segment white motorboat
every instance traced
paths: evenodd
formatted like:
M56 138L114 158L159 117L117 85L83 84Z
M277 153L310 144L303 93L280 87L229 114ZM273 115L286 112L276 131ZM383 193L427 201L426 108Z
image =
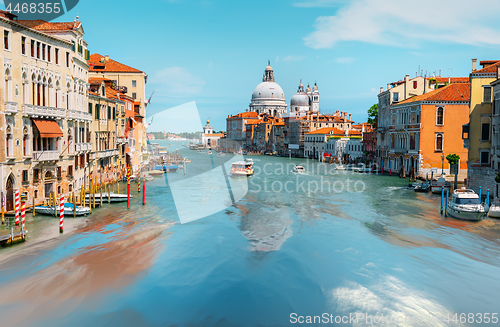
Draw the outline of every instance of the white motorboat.
M346 166L344 165L340 165L335 168L337 170L346 170Z
M40 205L39 206L35 206L35 210L36 214L49 215L54 215L54 206L50 206ZM88 207L80 206L76 206L76 216L85 216L89 214L90 214L90 208ZM64 215L70 217L68 216L73 216L74 212L74 205L71 203L65 203L64 206ZM60 213L60 207L58 204L56 207L56 213L58 217Z
M253 164L253 160L251 159L247 159L244 161L239 161L232 163L231 171L231 175L234 176L250 176L254 174Z
M437 181L432 181L431 184L431 192L437 194L441 194L443 185L444 185L444 189L445 193L451 190L451 182L447 181L446 181L444 177L441 177L436 180Z
M209 150L207 153L207 154L211 155L212 153L213 152Z
M493 218L500 218L500 204L496 203L498 204L492 204L489 208L488 213L488 217Z
M453 192L451 200L448 203L448 214L453 217L458 219L474 221L479 221L483 219L486 214L486 210L485 206L481 202L478 195L472 190L463 187L460 189L458 189Z
M305 169L304 167L299 165L295 165L293 171L295 173L305 173Z
M102 194L103 198L103 202L109 203L108 199L110 199L112 204L113 203L122 202L126 202L127 200L127 194L118 194L111 192L110 196L108 198L108 192L103 192ZM100 198L101 194L96 192L95 196L96 202L100 202ZM86 194L86 202L89 202L90 197L91 199L91 194ZM134 196L130 195L131 199L132 198Z

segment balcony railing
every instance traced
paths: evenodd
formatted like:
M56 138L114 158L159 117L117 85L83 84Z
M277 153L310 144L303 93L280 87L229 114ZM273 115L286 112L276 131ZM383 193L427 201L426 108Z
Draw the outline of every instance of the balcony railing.
M91 151L92 147L91 143L77 143L76 145L75 143L75 148L76 152Z
M92 116L90 113L86 112L79 111L75 110L69 110L68 117L68 118L73 119L78 119L91 121L92 120Z
M8 114L16 114L17 112L17 103L15 102L5 102L5 113Z
M117 139L117 143L119 144L123 144L128 142L127 141L125 137L118 137Z
M33 160L36 161L55 161L59 160L60 152L59 150L53 150L49 151L33 151Z
M100 151L96 153L96 158L101 158L110 157L118 155L118 150L114 149L112 150L108 150Z
M24 106L23 104L23 113L24 115L33 116L45 116L50 117L65 118L66 116L66 110L61 108L48 107L42 106L38 106L25 104Z

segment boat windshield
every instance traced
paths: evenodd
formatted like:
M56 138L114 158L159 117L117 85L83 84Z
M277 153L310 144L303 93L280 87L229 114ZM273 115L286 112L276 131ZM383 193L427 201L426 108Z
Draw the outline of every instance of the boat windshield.
M454 201L458 204L467 205L473 204L471 205L480 204L480 202L478 198L456 198L456 201Z

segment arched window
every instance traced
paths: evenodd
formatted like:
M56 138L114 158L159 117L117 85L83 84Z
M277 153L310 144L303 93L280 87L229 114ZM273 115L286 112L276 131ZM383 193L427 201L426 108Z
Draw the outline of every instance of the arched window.
M483 117L481 121L481 140L484 141L489 141L490 139L490 132L491 126L490 119L487 117Z
M443 134L439 133L437 134L436 135L436 151L438 152L442 152L443 150Z
M442 107L438 107L440 108L437 108L436 117L436 125L443 125L444 123L444 109Z
M12 89L11 91L12 83L12 77L9 69L6 69L5 74L5 98L4 98L6 102L10 102L12 98Z

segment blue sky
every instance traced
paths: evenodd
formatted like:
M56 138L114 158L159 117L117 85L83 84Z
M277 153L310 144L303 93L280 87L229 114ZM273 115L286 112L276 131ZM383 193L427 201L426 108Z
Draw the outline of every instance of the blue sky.
M411 1L359 0L355 1L335 0L271 1L157 0L140 1L116 0L82 0L76 8L58 20L63 21L73 20L79 12L91 53L97 52L147 72L149 76L147 94L156 91L148 110L148 115L195 100L202 121L210 117L215 130L224 130L227 115L241 112L248 107L253 89L260 82L268 59L274 68L276 80L284 90L287 102L296 91L300 78L305 84L317 82L321 93L320 110L324 112L338 110L351 112L355 121L366 121L366 109L376 102L379 88L406 75L415 76L419 67L430 74L441 71L442 76L468 76L471 69L471 58L486 59L499 59L500 29L495 17L500 10L500 1L432 0ZM177 132L191 128L179 124Z

